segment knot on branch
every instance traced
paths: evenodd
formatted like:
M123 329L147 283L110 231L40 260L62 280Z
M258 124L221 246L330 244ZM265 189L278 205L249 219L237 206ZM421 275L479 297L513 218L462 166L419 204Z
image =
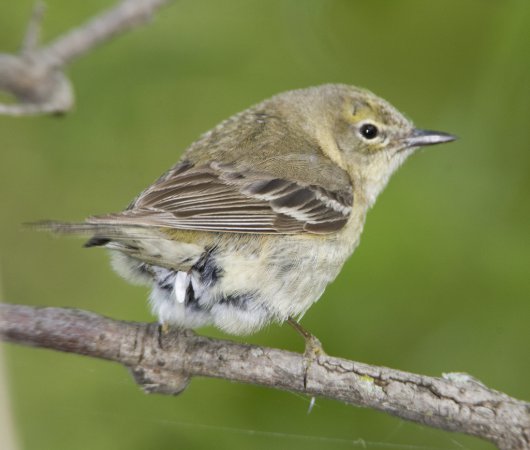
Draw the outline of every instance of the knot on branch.
M62 71L62 66L44 53L38 47L40 28L45 9L43 2L37 2L30 18L19 55L0 54L0 89L12 95L18 100L19 104L0 104L0 114L5 114L15 116L49 113L56 114L63 113L72 108L74 103L73 90L71 84Z
M15 116L64 113L73 108L74 96L72 86L64 73L66 66L73 60L81 56L97 46L115 37L148 21L156 10L171 0L122 0L115 6L89 21L65 34L46 46L39 48L38 44L41 24L44 12L44 5L38 1L28 24L26 33L19 54L0 54L0 89L15 97L19 103L7 104L0 104L0 114Z
M23 54L19 56L6 54L0 54L0 89L12 94L21 104L0 105L1 109L5 114L18 115L46 113L63 113L71 109L74 103L73 86L59 68L53 66L31 54Z
M186 389L192 377L186 370L186 361L184 357L187 353L187 339L197 335L192 330L178 329L168 329L155 323L147 326L136 328L135 347L132 352L135 356L136 362L130 365L129 369L136 383L147 393L156 393L170 395L177 395Z
M170 372L162 368L139 365L131 368L130 371L137 384L147 393L157 393L169 395L177 395L186 389L190 381L190 376L183 372Z

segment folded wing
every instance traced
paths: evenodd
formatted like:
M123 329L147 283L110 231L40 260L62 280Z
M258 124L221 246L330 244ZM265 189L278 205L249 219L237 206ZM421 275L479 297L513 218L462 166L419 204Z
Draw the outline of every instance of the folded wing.
M320 186L277 177L216 162L197 166L185 162L180 164L146 190L124 212L89 218L89 224L152 226L164 228L220 232L284 234L307 233L326 234L338 231L345 225L351 212L353 201L351 185L342 191L331 191Z

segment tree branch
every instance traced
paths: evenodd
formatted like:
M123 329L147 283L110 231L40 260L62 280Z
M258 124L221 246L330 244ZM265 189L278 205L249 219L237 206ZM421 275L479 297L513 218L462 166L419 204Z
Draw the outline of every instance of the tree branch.
M0 339L10 342L75 353L118 362L129 368L138 384L148 393L177 394L184 390L192 376L213 377L265 386L333 399L386 412L404 419L441 429L473 435L494 443L501 449L530 449L530 404L489 388L469 375L458 373L445 374L440 378L418 375L383 367L378 367L321 354L310 364L306 364L303 355L283 350L247 345L200 336L189 330L173 330L161 335L158 325L118 321L80 310L0 304Z
M70 31L43 48L38 48L38 39L44 8L42 3L38 2L30 19L20 55L0 54L0 89L16 97L18 104L0 104L0 114L16 116L57 113L64 113L73 108L74 96L71 84L64 72L67 64L91 50L96 46L148 21L156 10L171 0L122 0L119 4L77 28Z

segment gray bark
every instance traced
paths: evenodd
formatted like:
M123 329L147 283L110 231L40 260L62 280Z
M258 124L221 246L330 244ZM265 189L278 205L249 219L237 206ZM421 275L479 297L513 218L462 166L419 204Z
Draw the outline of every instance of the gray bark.
M0 338L6 341L85 355L117 362L130 369L136 381L148 393L179 394L194 376L213 377L302 393L311 396L333 399L386 412L403 419L450 431L465 433L490 441L502 449L530 449L530 404L489 388L469 375L461 373L443 374L440 378L420 375L319 354L308 362L304 355L282 350L243 344L200 336L189 330L172 330L162 334L158 325L114 320L85 311L57 308L40 308L16 305L2 304L0 308Z

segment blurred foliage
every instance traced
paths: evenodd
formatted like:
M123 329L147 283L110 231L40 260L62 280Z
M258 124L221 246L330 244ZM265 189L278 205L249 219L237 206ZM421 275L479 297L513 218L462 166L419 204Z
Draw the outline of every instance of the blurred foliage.
M530 213L528 202L530 191L530 2L526 0L400 0L269 0L180 1L161 11L151 23L101 47L74 63L69 71L77 93L77 110L63 117L0 118L1 262L5 302L79 307L127 320L152 320L145 302L148 290L128 285L111 271L104 251L80 249L81 241L54 238L22 229L21 223L44 218L75 220L93 214L118 210L180 157L181 152L200 134L228 116L279 91L329 82L342 82L368 87L411 116L420 127L444 130L461 136L457 143L420 152L401 169L369 215L361 246L320 301L305 315L303 323L319 337L330 354L432 375L450 371L466 371L493 387L520 398L530 399ZM215 380L196 379L180 397L148 396L139 391L123 368L104 362L47 351L9 346L7 354L13 410L23 450L113 449L267 449L272 448L309 449L362 447L361 439L371 448L493 448L475 439L420 427L377 413L320 399L308 416L309 399L287 393ZM82 2L48 0L43 39L47 41L114 3L109 0ZM33 2L23 0L0 3L0 51L16 52ZM240 340L302 351L302 342L289 327L272 326L261 333ZM217 330L203 329L203 333L222 336Z

